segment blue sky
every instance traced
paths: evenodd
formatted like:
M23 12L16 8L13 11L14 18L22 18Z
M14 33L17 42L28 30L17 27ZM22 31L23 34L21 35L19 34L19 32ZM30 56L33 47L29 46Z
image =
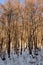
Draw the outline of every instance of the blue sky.
M5 0L0 0L0 3L4 4L5 2ZM18 0L21 2L23 2L23 0Z
M23 0L20 0L20 2L23 2Z
M5 2L5 0L0 0L0 3L4 4Z

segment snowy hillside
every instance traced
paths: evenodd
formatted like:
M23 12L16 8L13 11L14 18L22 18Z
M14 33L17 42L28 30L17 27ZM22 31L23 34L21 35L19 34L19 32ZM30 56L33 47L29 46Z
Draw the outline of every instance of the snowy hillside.
M9 59L6 54L6 60L3 61L0 57L0 65L43 65L43 50L39 51L38 54L39 55L36 55L32 54L34 55L29 55L28 51L27 50L24 52L23 53L21 56L20 53L18 57L16 54L12 54L11 52L11 57Z

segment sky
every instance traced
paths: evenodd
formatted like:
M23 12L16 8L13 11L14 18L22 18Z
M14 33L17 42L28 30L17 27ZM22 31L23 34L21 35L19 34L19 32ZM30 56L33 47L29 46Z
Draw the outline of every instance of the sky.
M23 2L23 0L20 0L20 2Z
M5 0L0 0L0 3L4 4L5 2ZM23 2L23 0L18 0L21 2Z
M4 4L5 2L5 0L0 0L0 3Z

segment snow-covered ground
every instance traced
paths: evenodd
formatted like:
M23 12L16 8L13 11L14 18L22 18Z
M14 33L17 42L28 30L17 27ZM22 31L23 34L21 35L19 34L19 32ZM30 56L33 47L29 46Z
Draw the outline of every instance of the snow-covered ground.
M18 56L16 54L13 54L11 53L11 57L9 58L7 57L7 55L6 55L6 60L4 61L0 58L0 65L43 65L43 50L42 50L38 52L38 55L36 56L33 54L33 56L32 55L29 55L28 51L23 52L23 54ZM34 57L33 57L34 56Z

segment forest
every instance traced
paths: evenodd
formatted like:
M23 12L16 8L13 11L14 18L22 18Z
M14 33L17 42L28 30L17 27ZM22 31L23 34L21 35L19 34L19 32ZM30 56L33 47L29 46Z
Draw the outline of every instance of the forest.
M11 56L10 54L13 53L17 55L18 57L20 53L21 56L22 54L25 50L27 50L29 54L33 56L32 50L33 51L34 49L34 55L38 55L38 51L42 51L41 50L43 47L43 3L40 3L40 0L37 2L36 1L36 0L35 1L35 3L31 2L31 3L27 1L29 0L24 0L23 3L20 3L19 0L6 0L6 3L4 4L0 4L0 56L2 60L5 60L6 59L6 55L7 53L9 59Z

